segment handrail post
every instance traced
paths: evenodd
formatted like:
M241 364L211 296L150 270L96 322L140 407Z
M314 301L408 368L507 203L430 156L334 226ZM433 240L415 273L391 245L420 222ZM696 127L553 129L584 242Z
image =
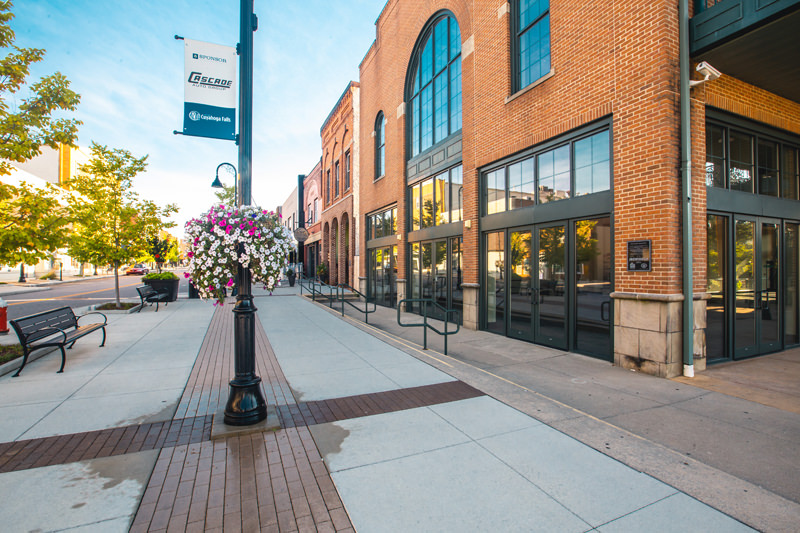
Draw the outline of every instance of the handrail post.
M447 355L447 349L448 329L448 314L446 310L445 312L444 329L444 354Z
M424 307L424 314L423 312L424 319L424 349L427 350L427 338L428 320L427 322L428 314L428 307L427 302L426 300Z

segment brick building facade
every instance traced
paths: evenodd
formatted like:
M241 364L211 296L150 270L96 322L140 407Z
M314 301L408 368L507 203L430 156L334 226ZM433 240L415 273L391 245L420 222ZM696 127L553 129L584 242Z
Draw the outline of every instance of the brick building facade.
M800 94L791 58L798 48L790 28L800 9L798 0L780 0L729 29L721 6L745 0L687 3L671 0L632 3L545 1L388 0L376 23L376 39L361 63L359 84L351 84L322 127L323 256L331 262L331 282L353 281L357 271L360 289L380 304L392 306L404 298L431 299L442 307L430 311L476 328L589 355L664 377L705 368L706 361L726 361L799 345L798 283L800 208ZM716 63L724 73L690 87L684 82L700 60ZM341 166L348 149L356 169L358 188L342 188ZM760 60L742 60L742 49L755 51L771 42ZM681 72L681 44L691 51L691 65ZM681 24L693 30L681 41ZM335 190L337 161L341 188ZM691 270L683 260L691 254Z
M358 191L359 161L358 143L354 140L359 137L359 84L351 81L323 124L320 132L322 144L322 188L323 208L320 221L322 229L322 243L321 248L322 260L328 267L328 282L334 285L344 283L353 287L358 267L357 258L358 227L359 213L354 198Z
M305 222L304 226L310 235L304 243L304 273L306 277L315 277L316 269L321 260L322 229L321 218L323 202L322 191L322 164L321 159L303 181L305 212L304 210Z

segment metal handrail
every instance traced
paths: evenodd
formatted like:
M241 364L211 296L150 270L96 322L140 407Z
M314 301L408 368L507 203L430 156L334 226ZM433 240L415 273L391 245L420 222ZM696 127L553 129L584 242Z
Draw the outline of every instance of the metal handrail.
M458 313L457 309L446 309L432 299L404 299L398 302L397 313L397 321L399 326L404 327L423 327L423 349L427 349L427 330L430 329L444 337L444 354L447 355L447 342L448 336L458 333L460 326L457 321L452 321L456 326L456 331L448 331L448 317L450 313ZM418 303L423 304L422 309L423 323L404 324L401 320L401 311L404 303ZM444 331L439 330L428 322L428 306L431 305L437 307L444 312Z
M376 312L378 306L374 302L370 302L368 297L346 283L340 283L337 287L337 294L341 302L341 312L344 317L344 307L345 303L365 315L365 323L368 323L368 317L369 313ZM344 297L346 289L360 297L364 299L365 305L365 309L361 309ZM370 311L368 307L370 303L374 306ZM338 292L341 289L341 293Z
M300 289L301 296L304 287L312 296L312 300L316 302L317 295L328 300L329 306L332 308L333 301L338 299L338 292L338 288L324 283L317 278L300 278L299 277ZM328 290L328 295L323 292L326 287ZM303 279L305 279L308 285L303 283ZM334 296L334 290L337 294L336 298Z

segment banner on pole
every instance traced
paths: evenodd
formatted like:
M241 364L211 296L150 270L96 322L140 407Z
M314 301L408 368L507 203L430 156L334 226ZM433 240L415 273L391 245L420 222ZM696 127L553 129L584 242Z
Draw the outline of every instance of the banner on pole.
M234 47L225 46L199 41L184 39L185 47L185 91L183 131L184 135L188 135L231 140L235 140L235 117L237 97L235 80L236 74L236 51Z

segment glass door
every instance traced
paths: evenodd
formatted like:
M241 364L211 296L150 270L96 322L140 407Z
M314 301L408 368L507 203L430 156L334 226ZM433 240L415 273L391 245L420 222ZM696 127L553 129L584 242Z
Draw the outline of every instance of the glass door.
M448 294L448 272L447 263L448 257L447 250L448 240L442 240L440 241L435 241L433 245L434 258L433 263L433 300L440 306L445 309L449 309ZM442 320L445 318L444 313L439 307L432 306L429 311L429 316Z
M534 302L534 342L562 349L567 349L566 307L568 290L566 286L567 278L565 271L567 262L566 253L566 233L564 224L550 227L538 227L536 231L536 250L538 258L538 275L536 281Z
M487 253L485 294L486 298L486 324L487 330L506 335L505 316L505 231L487 233L486 249Z
M798 298L798 282L800 282L800 224L786 222L785 227L785 237L784 241L785 251L785 275L784 310L785 321L784 332L784 347L800 344L800 302Z
M531 267L534 261L532 254L532 234L530 230L510 231L509 280L510 284L508 297L509 303L509 336L526 340L533 340L533 324L532 320L534 285L531 273Z
M455 321L460 324L462 323L463 303L463 290L462 285L463 281L462 262L462 249L463 237L451 237L450 242L449 269L450 275L450 303L449 308L457 310L456 316L451 316L450 319Z
M580 220L575 222L575 313L576 318L575 333L575 347L578 352L612 361L611 336L612 303L610 297L612 290L612 263L613 243L611 235L611 221L610 216L596 219Z
M780 325L781 308L779 223L771 220L740 217L734 220L734 298L733 321L734 358L738 359L781 349Z

